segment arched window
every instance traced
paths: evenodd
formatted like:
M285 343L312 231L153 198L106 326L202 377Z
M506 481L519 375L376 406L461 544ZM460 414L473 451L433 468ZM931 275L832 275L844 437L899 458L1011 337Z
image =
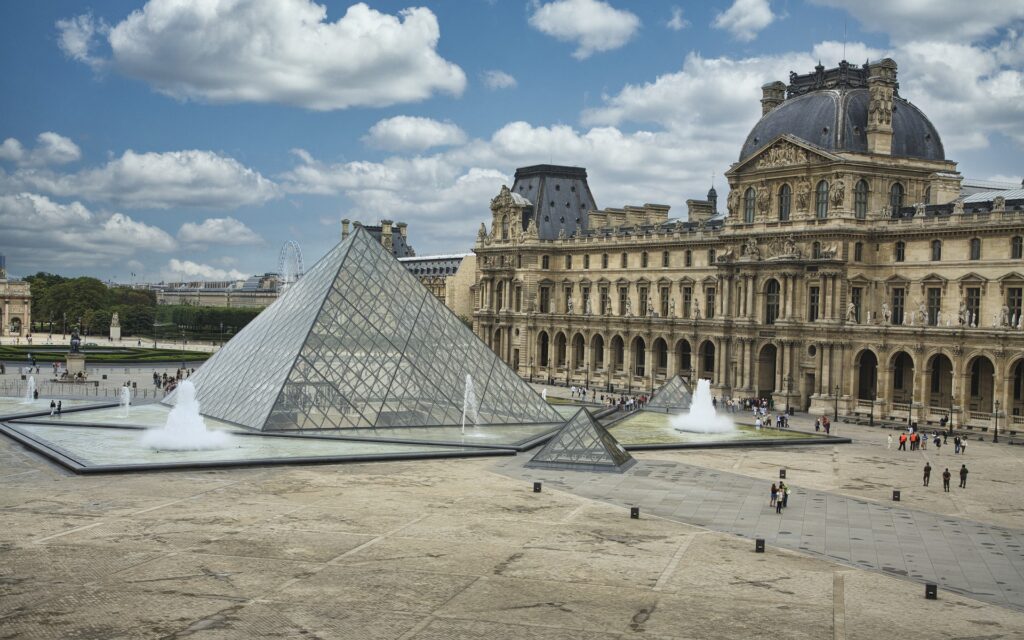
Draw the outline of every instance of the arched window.
M828 194L829 186L827 180L822 180L818 182L816 189L815 201L816 217L819 219L823 219L827 218L828 212Z
M507 215L503 215L501 222L501 230L503 240L507 240L509 237L509 220Z
M755 192L754 188L750 187L745 191L744 202L744 223L754 223L755 201Z
M1024 237L1020 236L1014 236L1011 240L1011 259L1020 259L1024 258Z
M942 242L936 239L931 242L931 261L941 261L942 247Z
M539 366L544 367L548 366L549 356L549 338L547 332L542 332L539 336L539 356L538 354L539 362Z
M868 186L866 181L862 179L857 182L855 188L854 201L855 217L859 219L865 219L867 214L868 202Z
M981 260L981 240L978 238L972 238L970 241L970 251L969 260Z
M904 196L905 192L902 183L896 182L890 187L890 205L893 215L895 216L899 214L900 208L902 208L904 201Z
M780 288L777 280L772 279L767 282L765 289L765 324L774 324L779 315L780 297Z
M791 197L792 193L791 188L788 184L783 184L779 191L778 200L779 220L785 221L790 219L791 201Z
M905 262L905 255L906 247L905 242L901 241L897 241L894 246L894 262Z

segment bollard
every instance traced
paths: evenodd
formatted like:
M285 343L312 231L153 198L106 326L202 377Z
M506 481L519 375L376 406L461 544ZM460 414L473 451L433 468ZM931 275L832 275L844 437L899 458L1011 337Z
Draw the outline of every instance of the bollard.
M540 493L542 490L542 483L540 482L534 482L533 485L533 492L536 493Z
M757 538L755 541L755 553L764 553L765 549L765 540L761 538Z
M937 585L933 583L926 583L925 587L925 595L926 599L933 600L937 600Z
M630 515L631 519L639 519L639 507L631 507L630 511Z
M901 494L900 490L893 490L892 495L892 500L897 502L900 501Z
M786 477L786 469L780 469L779 472L779 478L781 479L785 479Z

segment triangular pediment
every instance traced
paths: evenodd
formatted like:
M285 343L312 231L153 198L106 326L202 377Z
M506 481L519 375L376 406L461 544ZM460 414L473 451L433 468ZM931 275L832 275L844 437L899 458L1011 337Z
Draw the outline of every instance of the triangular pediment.
M637 462L608 431L590 413L586 408L581 408L525 466L532 467L581 470L592 471L623 472Z
M781 134L756 153L736 164L727 172L727 176L732 174L750 169L771 169L805 165L817 162L829 162L840 161L839 157L815 145L789 134Z

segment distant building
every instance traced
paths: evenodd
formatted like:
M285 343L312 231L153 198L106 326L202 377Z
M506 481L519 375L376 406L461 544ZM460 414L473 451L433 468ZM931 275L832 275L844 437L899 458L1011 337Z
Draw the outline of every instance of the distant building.
M350 225L360 226L370 233L373 238L381 243L394 257L399 258L411 257L416 255L414 250L408 242L407 232L409 226L403 222L394 223L390 220L381 220L379 226L367 226L357 221L353 222L348 219L342 219L341 224L342 229L341 236L342 241L350 235Z
M266 273L262 275L255 275L243 281L200 281L167 283L157 290L157 305L187 305L203 307L264 308L273 303L279 295L280 282L279 275L275 273Z
M433 295L461 318L471 319L473 310L472 299L472 288L474 283L476 266L476 255L471 253L398 258L399 260Z
M2 301L2 324L0 324L0 336L14 336L27 337L31 332L31 297L30 284L22 280L8 277L6 269L6 257L0 254L0 301Z

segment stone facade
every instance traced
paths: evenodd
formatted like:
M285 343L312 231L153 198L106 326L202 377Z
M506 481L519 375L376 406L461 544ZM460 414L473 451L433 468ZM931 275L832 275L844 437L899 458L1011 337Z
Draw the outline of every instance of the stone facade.
M469 321L473 314L473 287L476 275L476 254L451 254L444 255L408 257L398 259L435 297L462 319Z
M788 405L818 413L860 414L878 419L934 421L952 413L955 424L991 425L998 410L1001 424L1024 426L1024 190L983 192L963 197L955 163L941 158L941 141L928 139L927 156L892 156L892 149L914 146L893 127L896 63L889 60L865 68L857 88L871 97L862 103L867 126L849 125L868 139L865 150L820 146L785 131L765 141L725 172L729 183L727 214L703 215L709 201L690 201L690 221L670 220L667 207L656 205L590 211L586 231L545 241L533 230L502 234L500 221L520 216L525 205L502 192L492 203L491 230L483 226L478 237L474 327L478 335L525 378L634 392L648 392L676 373L690 380L709 378L718 397L773 397L776 408ZM835 71L819 69L815 80L801 80L801 97L815 91L842 93ZM764 114L785 107L778 82L765 86Z
M31 290L29 282L8 278L4 257L0 255L0 302L2 302L2 318L0 318L0 336L21 337L28 337L31 333Z

